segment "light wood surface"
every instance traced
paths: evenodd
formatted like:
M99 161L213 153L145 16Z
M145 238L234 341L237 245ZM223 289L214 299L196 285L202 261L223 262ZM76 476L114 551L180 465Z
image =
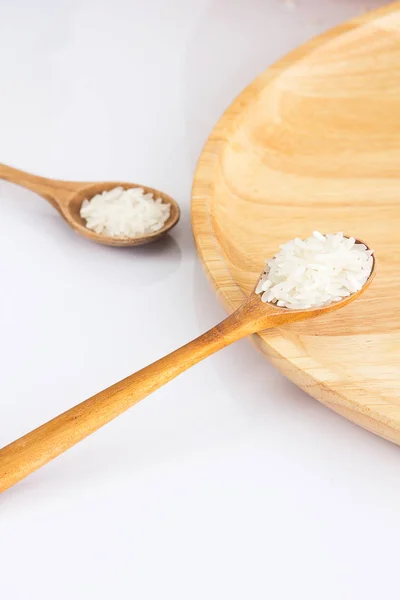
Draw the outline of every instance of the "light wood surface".
M158 240L178 223L180 216L180 209L175 200L166 194L153 188L132 183L122 182L76 182L62 181L45 178L10 167L6 165L0 164L0 179L8 181L29 189L40 195L52 204L69 225L78 233L91 240L101 244L122 247L143 245ZM171 206L170 216L162 228L153 233L133 238L120 238L97 234L85 226L85 222L80 215L80 210L83 200L88 199L101 192L111 190L119 185L126 189L139 186Z
M192 207L193 228L198 250L219 297L229 312L237 308L252 288L265 258L275 253L282 240L308 236L316 229L326 233L341 231L365 239L376 252L380 266L378 278L360 301L339 312L309 323L300 323L276 329L254 336L254 342L269 360L296 384L323 403L352 421L385 438L400 444L400 302L398 297L400 282L400 2L333 29L298 49L267 70L242 92L218 122L203 150L194 180Z
M366 292L376 273L376 260L374 263L373 270L363 289L349 297L325 307L306 310L290 310L261 302L260 297L253 292L233 314L206 333L172 353L81 403L0 450L0 492L4 491L19 481L80 441L177 376L208 356L237 340L261 330L299 321L307 320L344 307Z

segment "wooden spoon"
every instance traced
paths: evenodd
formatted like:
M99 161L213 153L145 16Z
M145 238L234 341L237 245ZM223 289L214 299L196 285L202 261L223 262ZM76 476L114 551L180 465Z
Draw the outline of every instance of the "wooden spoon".
M375 258L369 278L361 290L342 300L320 308L299 310L280 308L275 305L263 303L254 290L247 300L232 314L221 323L186 345L72 408L0 450L0 492L5 490L80 441L177 376L208 356L244 337L263 330L296 322L322 315L345 306L362 294L370 284L376 272L376 263Z
M178 204L168 195L152 188L131 183L115 182L72 182L49 179L41 177L0 164L0 178L29 189L40 195L52 204L68 224L78 233L91 240L105 245L118 246L134 246L156 241L178 223L180 216L180 209ZM96 233L85 226L85 222L80 215L80 210L83 200L88 199L99 193L113 189L118 186L128 189L135 187L140 187L171 206L170 217L161 229L153 233L133 238L121 238L108 236Z

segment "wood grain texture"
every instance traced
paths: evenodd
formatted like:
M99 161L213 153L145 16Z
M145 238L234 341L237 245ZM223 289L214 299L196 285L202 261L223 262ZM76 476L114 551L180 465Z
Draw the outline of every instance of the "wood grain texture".
M366 292L376 273L376 260L371 274L363 289L349 297L325 307L301 310L290 310L261 302L260 297L253 292L234 313L209 331L170 354L70 409L0 450L0 492L4 491L97 430L198 362L237 340L261 330L313 318L343 308Z
M327 406L365 428L396 443L400 443L400 303L398 298L400 272L400 1L319 36L269 68L241 93L214 128L199 160L193 186L192 215L193 229L199 253L219 297L230 313L241 304L252 288L265 259L277 251L279 244L296 236L306 237L315 229L325 232L341 231L366 240L376 253L381 268L374 284L359 301L338 312L309 323L299 323L253 336L255 344L288 378Z
M19 185L39 194L53 205L64 219L76 232L92 241L105 245L122 247L143 245L158 240L176 225L180 218L180 208L176 201L166 194L153 188L132 183L122 182L75 182L56 180L42 177L16 169L6 165L0 164L0 178ZM101 192L111 190L119 186L128 189L134 187L142 187L147 193L151 193L157 198L161 198L164 203L170 204L170 215L164 226L155 232L132 238L119 238L99 234L87 228L84 219L81 218L80 213L82 202Z

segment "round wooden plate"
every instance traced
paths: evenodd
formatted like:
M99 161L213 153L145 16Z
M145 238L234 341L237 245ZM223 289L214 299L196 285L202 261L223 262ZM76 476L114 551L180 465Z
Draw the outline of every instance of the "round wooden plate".
M288 378L329 407L360 425L396 443L400 443L400 37L400 1L385 8L343 25L315 39L286 57L265 72L240 94L215 127L200 158L193 185L192 220L198 250L220 298L229 311L235 309L252 288L266 259L278 250L279 244L297 236L306 237L315 229L325 232L343 231L365 241L376 250L378 273L374 283L361 299L332 315L254 336L257 346Z

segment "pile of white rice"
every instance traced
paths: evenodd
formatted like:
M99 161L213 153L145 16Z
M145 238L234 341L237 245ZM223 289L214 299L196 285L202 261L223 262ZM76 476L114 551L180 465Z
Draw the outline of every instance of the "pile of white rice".
M353 238L347 238L341 233L323 235L315 230L312 236L305 240L298 238L281 245L279 253L267 262L264 272L256 288L256 293L261 294L262 301L273 303L278 306L293 309L303 309L321 306L338 301L360 290L366 282L371 272L373 265L373 251L368 249L364 244L359 243Z
M79 215L86 221L86 227L99 234L122 238L133 238L153 233L161 229L170 216L170 204L162 202L161 198L154 199L153 194L149 193L138 187L125 190L121 187L117 187L111 190L103 192L83 201Z

